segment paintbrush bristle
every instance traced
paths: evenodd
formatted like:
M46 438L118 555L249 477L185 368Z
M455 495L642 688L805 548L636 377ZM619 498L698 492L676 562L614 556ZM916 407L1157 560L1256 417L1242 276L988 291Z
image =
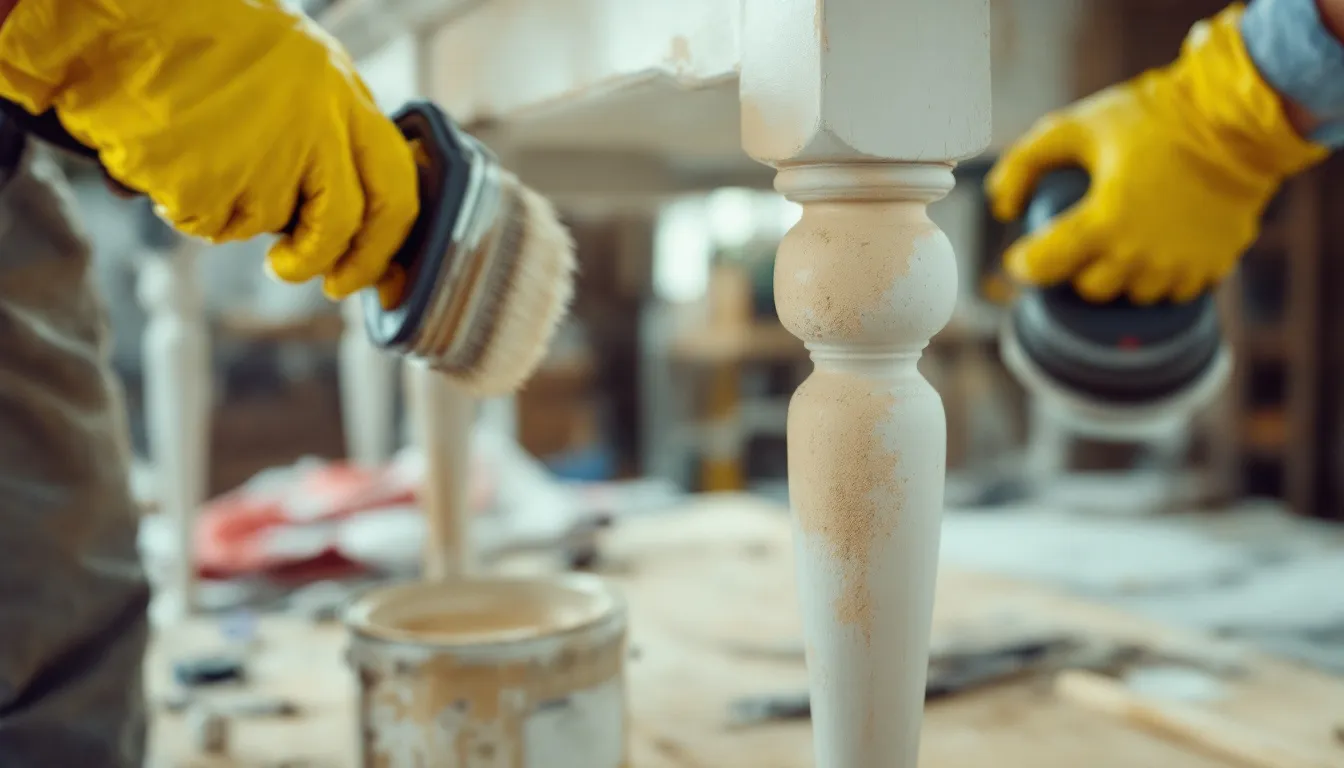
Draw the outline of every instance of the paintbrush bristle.
M465 357L470 362L450 372L451 377L469 392L483 396L503 395L517 390L538 367L573 298L576 262L573 240L549 201L505 172L501 181L502 200L494 240L481 278L485 283L479 310L468 324L468 351Z

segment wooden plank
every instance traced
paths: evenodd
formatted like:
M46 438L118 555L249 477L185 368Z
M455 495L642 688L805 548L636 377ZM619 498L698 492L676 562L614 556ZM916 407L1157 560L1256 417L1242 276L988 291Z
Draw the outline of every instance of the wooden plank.
M739 696L802 688L807 679L801 662L743 649L776 648L800 637L787 515L773 505L738 495L698 499L684 514L624 520L607 541L608 570L626 594L632 617L629 671L634 722L632 748L635 768L803 768L812 765L810 731L806 723L783 723L742 730L726 728L728 702ZM1344 683L1300 667L1222 645L1100 606L997 578L945 570L940 581L935 621L935 638L967 635L987 628L1068 629L1170 647L1193 647L1236 653L1251 673L1228 686L1228 697L1206 707L1226 720L1314 750L1344 755L1330 734L1344 709ZM1057 700L1046 686L1018 684L978 692L932 704L926 721L922 765L932 768L1134 768L1215 768L1226 765L1107 716ZM340 628L277 618L263 625L263 643L252 669L256 690L289 695L301 701L308 714L292 720L245 721L234 728L235 763L190 762L186 735L177 716L157 716L153 754L172 765L273 765L281 760L306 759L312 767L354 766L353 684L341 661L344 642ZM152 688L165 690L167 660L187 648L208 648L214 630L200 623L161 637L149 666ZM530 565L517 562L509 570L526 570Z

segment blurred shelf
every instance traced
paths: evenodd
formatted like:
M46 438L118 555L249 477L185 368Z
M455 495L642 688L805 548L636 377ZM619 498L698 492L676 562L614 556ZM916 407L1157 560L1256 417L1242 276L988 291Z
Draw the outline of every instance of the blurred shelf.
M1256 360L1283 362L1295 357L1296 347L1290 334L1282 326L1272 327L1261 326L1248 329L1245 334L1243 342L1243 350L1247 357Z
M1289 433L1287 415L1283 410L1277 408L1254 411L1246 414L1242 429L1243 442L1247 451L1260 455L1275 455L1283 452L1287 446Z

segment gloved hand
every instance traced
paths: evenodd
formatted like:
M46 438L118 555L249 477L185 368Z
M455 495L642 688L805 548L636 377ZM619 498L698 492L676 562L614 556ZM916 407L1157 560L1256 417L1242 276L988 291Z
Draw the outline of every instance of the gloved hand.
M1091 301L1108 301L1124 293L1137 303L1191 300L1231 272L1242 253L1255 241L1264 208L1286 178L1325 158L1328 150L1301 138L1290 124L1277 94L1260 78L1238 32L1242 7L1235 5L1192 29L1175 64L1110 88L1043 119L999 159L985 183L995 216L1006 221L1020 217L1038 178L1052 168L1073 165L1088 169L1092 180L1086 198L1046 227L1012 245L1004 256L1007 269L1018 281L1045 286L1071 279L1080 294Z
M69 134L97 151L108 174L124 185L151 197L164 217L182 232L218 242L283 231L298 209L297 225L270 250L267 262L276 276L294 283L325 275L324 290L330 298L341 298L379 281L418 213L417 177L410 147L392 122L382 114L341 47L308 19L285 9L278 0L211 0L207 2L167 2L163 0L20 0L0 29L0 94L38 115L53 107Z

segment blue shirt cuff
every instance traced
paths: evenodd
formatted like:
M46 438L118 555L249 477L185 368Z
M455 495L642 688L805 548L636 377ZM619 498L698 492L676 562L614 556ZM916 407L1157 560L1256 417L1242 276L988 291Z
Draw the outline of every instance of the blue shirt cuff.
M1315 0L1252 0L1244 12L1241 23L1241 33L1249 55L1264 79L1278 93L1309 111L1322 124L1307 139L1332 148L1344 147L1344 46L1323 24Z

